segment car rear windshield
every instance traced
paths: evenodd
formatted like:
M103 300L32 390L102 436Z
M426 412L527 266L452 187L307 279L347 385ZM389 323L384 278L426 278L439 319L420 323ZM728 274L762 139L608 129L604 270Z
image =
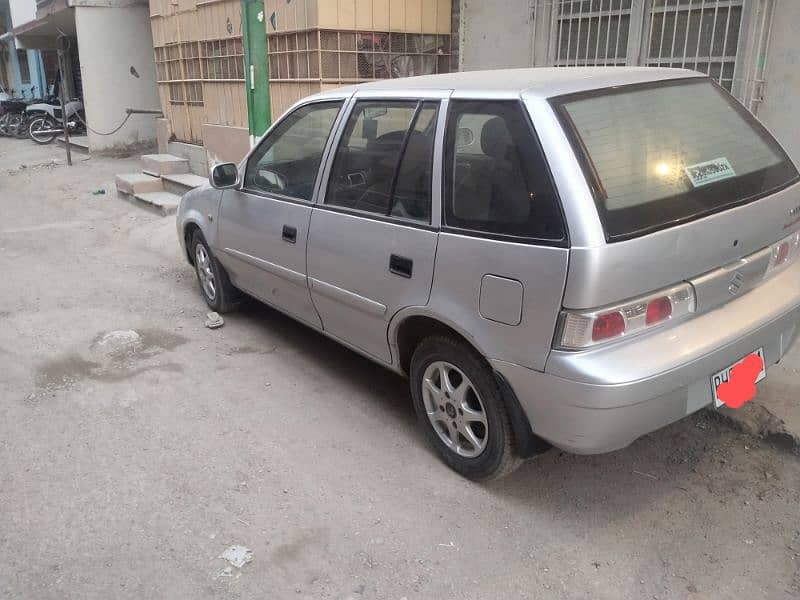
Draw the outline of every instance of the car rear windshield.
M620 87L558 97L553 102L590 182L608 242L634 237L754 200L789 184L798 177L798 172L786 154L767 131L732 97L708 79L697 78Z

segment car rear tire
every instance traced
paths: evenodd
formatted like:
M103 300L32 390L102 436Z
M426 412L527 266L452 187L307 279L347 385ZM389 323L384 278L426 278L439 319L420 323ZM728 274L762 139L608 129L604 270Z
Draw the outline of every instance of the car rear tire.
M191 250L196 273L201 292L209 308L218 313L225 313L237 309L241 301L242 293L233 286L224 268L214 256L201 231L197 229L192 237Z
M455 337L445 336L432 336L422 341L415 350L411 360L409 379L415 411L427 438L443 461L454 470L469 479L483 481L500 478L511 473L523 462L516 452L511 422L499 386L488 364L476 351Z

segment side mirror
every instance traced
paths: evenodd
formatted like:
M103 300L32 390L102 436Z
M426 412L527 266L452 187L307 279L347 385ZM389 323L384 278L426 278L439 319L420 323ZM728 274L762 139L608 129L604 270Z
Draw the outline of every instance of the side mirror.
M211 185L216 189L226 189L236 187L239 182L239 175L237 166L233 163L216 164L212 169L210 179Z

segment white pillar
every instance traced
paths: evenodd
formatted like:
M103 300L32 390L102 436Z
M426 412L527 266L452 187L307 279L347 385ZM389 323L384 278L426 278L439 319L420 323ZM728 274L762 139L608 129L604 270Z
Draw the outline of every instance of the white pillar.
M105 7L75 6L75 17L85 110L89 127L100 133L110 132L122 122L126 115L125 108L154 110L160 107L156 81L153 48L148 5L142 3L124 7ZM154 143L156 139L156 115L132 115L121 129L112 135L102 135L89 131L89 151L107 151L120 150L142 143Z

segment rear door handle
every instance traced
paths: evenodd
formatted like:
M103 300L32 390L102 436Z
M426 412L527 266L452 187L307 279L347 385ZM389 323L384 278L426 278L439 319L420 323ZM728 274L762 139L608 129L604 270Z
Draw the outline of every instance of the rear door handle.
M413 270L413 261L408 258L394 254L390 255L389 271L396 275L407 278L411 278Z
M296 243L297 237L297 230L295 227L291 227L286 225L284 225L282 229L282 239L290 243Z

